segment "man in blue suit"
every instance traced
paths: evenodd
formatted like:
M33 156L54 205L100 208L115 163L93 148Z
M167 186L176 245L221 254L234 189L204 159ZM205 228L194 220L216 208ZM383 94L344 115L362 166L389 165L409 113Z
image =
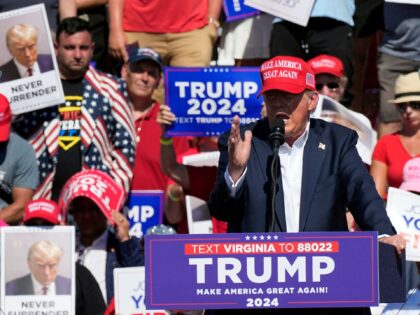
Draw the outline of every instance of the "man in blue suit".
M60 261L63 254L63 250L58 245L51 241L45 240L33 243L28 252L28 265L31 273L17 279L11 281L6 284L6 295L67 295L71 294L71 280L62 276L57 275Z
M38 36L38 30L33 26L29 24L18 24L11 27L6 34L6 41L8 49L13 58L0 67L0 83L17 79L37 75L54 69L53 62L51 55L43 54L38 54L37 48Z
M383 202L377 193L373 182L356 150L357 133L341 126L310 118L310 113L315 110L318 98L315 88L315 80L312 71L303 60L295 57L282 56L266 61L261 67L262 91L267 111L267 118L246 126L240 126L239 116L234 118L230 132L222 136L219 140L220 157L217 181L210 197L209 206L212 215L219 220L228 221L228 232L264 232L347 231L346 208L350 210L361 228L365 230L376 230L381 234L386 234L382 241L394 245L399 254L405 247L405 241L397 235L385 211ZM274 153L269 139L273 123L279 119L284 121L284 144L280 145L278 155L280 160L278 170L275 174L275 206L273 210L272 196L271 165ZM369 309L346 309L287 310L286 314L369 314Z

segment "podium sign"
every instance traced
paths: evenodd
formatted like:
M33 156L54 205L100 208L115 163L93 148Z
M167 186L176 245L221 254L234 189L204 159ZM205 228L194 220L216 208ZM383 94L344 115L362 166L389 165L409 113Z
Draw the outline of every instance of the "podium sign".
M260 233L197 235L146 236L146 305L148 309L230 309L333 307L357 307L378 305L377 232L318 232L316 233ZM176 270L169 278L162 270ZM168 256L172 259L161 259Z

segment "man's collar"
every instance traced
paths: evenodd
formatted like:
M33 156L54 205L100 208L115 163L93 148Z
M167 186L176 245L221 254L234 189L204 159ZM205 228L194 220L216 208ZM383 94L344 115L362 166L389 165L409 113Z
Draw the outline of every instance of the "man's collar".
M286 147L290 148L294 146L298 148L300 148L304 147L307 141L309 134L310 122L308 121L305 128L305 130L293 143L291 147L286 141L281 147L287 146Z
M36 295L41 294L43 286L48 288L48 292L52 292L55 293L55 281L50 284L49 286L45 286L39 283L35 278L31 272L31 278L33 286L34 294Z
M13 61L21 77L25 77L27 73L28 69L29 68L21 64L14 58L13 57ZM40 70L37 62L35 62L31 67L33 74L37 74L40 73Z

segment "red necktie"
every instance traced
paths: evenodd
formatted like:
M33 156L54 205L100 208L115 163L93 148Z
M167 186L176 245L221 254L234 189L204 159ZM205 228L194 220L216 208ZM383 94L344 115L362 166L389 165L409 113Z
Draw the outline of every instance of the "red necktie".
M42 295L47 295L48 291L48 287L42 287Z
M33 69L32 68L28 68L27 70L28 74L28 76L32 76L33 74Z

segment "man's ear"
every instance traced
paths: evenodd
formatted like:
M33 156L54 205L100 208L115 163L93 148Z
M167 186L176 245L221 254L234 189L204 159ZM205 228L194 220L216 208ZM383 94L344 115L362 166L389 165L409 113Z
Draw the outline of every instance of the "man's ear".
M307 94L310 99L309 105L308 106L308 110L309 112L313 112L316 108L318 101L319 97L317 92L313 92L309 94Z

